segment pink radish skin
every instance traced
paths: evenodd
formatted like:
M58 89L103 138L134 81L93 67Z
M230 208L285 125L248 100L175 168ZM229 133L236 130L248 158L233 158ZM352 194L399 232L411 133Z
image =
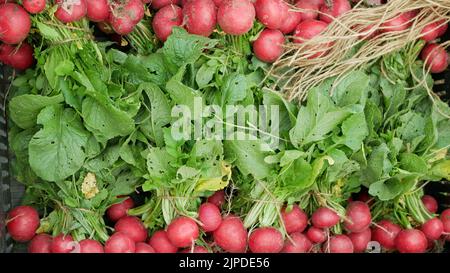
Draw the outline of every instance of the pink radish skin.
M179 5L180 3L180 1L176 0L155 0L151 1L151 7L156 10L158 10L164 7L172 4L175 5Z
M350 233L347 235L350 239L352 242L354 248L354 252L356 253L360 253L364 252L367 248L368 244L371 240L371 231L368 227L366 229L360 232L356 233Z
M23 6L26 11L32 14L36 14L41 12L45 9L46 5L46 0L23 0L22 3Z
M438 23L434 22L433 22L424 27L422 31L421 32L421 39L427 42L430 42L436 39L439 35L439 27Z
M395 224L388 220L382 220L373 228L372 233L372 240L375 241L379 242L381 246L388 250L396 249L395 248L395 240L397 236L400 232L402 230L401 227L396 224Z
M116 33L120 35L126 35L130 33L134 30L135 25L144 17L144 6L140 0L130 0L124 3L115 3L112 7L112 11L109 18L109 22Z
M325 0L304 0L302 1L308 2L315 5L321 6L325 4Z
M441 19L443 20L438 21L438 23L437 23L439 27L438 30L438 37L439 37L443 36L446 32L448 28L448 23L446 23L445 19Z
M449 62L449 58L448 54L445 49L441 46L437 44L428 44L422 51L421 55L421 59L425 62L426 67L429 69L431 73L440 73L446 70L448 66Z
M302 17L300 13L299 12L289 11L286 19L283 24L279 29L283 34L289 34L293 32L302 19Z
M104 249L102 244L95 240L89 239L85 239L79 242L80 249L80 253L104 253Z
M301 43L303 42L311 39L318 35L324 31L328 25L325 23L321 21L315 20L305 20L307 21L302 21L296 28L294 32L294 38L295 36L294 42L297 43Z
M31 26L31 21L30 17L26 11L20 6L16 4L12 3L8 3L0 6L0 39L3 43L12 44L18 44L24 40L28 36Z
M369 206L365 203L360 201L354 201L349 204L347 209L345 222L344 227L351 232L361 232L369 227L371 222L371 214Z
M50 235L46 234L38 234L31 240L28 246L28 253L51 253L51 246L53 238Z
M283 52L283 45L285 41L285 37L284 37L283 33L278 30L264 29L260 34L253 44L253 51L256 57L260 60L267 63L272 63L278 59Z
M432 213L436 213L438 209L438 203L435 198L429 195L424 195L421 199L424 205L428 211Z
M440 218L443 224L445 234L446 233L450 233L450 209L445 209L441 214Z
M58 8L54 14L57 19L64 23L68 23L78 21L84 17L87 13L87 8L86 1L84 0L73 1L69 0L56 0L56 2L55 2L58 6Z
M199 208L198 217L200 221L202 224L201 228L206 232L211 232L217 229L220 225L222 221L222 217L220 211L217 206L211 203L203 203Z
M318 18L319 6L319 5L312 3L306 0L300 0L294 5L298 8L306 11L299 12L302 21L307 20L316 19Z
M217 17L217 21L222 30L226 33L232 35L242 35L248 32L253 26L253 24L256 14L254 5L248 0L228 0L222 2L218 9Z
M148 244L141 242L137 242L136 245L135 253L155 253L155 250Z
M231 215L224 218L221 224L217 230L215 230L213 234L214 242L226 252L235 253L241 253L245 252L247 245L247 231L244 226L240 218Z
M189 33L203 36L207 37L211 35L216 25L217 19L216 14L217 16L216 6L212 0L189 0L183 8L184 23L186 28Z
M143 18L145 14L145 8L141 0L130 0L126 1L123 7L124 14L123 12L122 16L126 16L131 19L134 24L136 24L143 19Z
M426 237L422 231L415 229L409 229L407 230L402 230L397 236L395 240L395 244L397 249L400 253L424 253L428 246L428 242Z
M387 21L380 26L380 31L384 33L387 32L396 32L403 31L407 29L411 26L411 21L410 23L411 15L408 13L403 13Z
M86 0L87 8L87 16L90 21L96 22L100 22L105 21L109 18L110 14L110 8L108 2L108 0Z
M255 5L256 16L261 23L270 29L278 29L282 26L288 15L289 8L283 0L256 0Z
M199 230L198 226L196 222L190 218L186 217L178 217L169 224L167 230L167 236L170 242L175 246L179 248L183 248L192 245L194 241L198 238L199 234Z
M325 207L322 207L318 209L312 214L311 220L313 225L318 228L330 228L336 225L340 220L340 218L337 213L330 209Z
M308 230L306 234L306 235L311 242L318 244L322 243L326 241L326 234L324 230L313 226L311 226Z
M221 190L214 192L214 194L208 197L207 200L208 203L211 203L215 205L219 208L225 203L225 192L224 190Z
M115 224L115 228L114 226L116 232L121 232L127 235L133 240L137 243L138 242L144 242L147 238L148 235L145 227L138 217L131 216L126 216L122 218Z
M281 214L286 231L288 234L296 232L303 232L306 228L308 224L308 217L306 213L295 204L294 204L291 211L286 211L286 207L282 209Z
M175 5L170 5L162 8L156 13L152 22L152 26L156 36L161 41L165 42L172 32L172 28L176 26L181 26L183 20L182 9Z
M312 244L310 240L303 234L299 232L295 232L295 233L290 234L292 241L287 238L285 240L284 246L281 252L284 253L309 253L311 250L313 245Z
M322 12L320 15L320 20L321 20L327 23L331 23L334 19L351 10L351 6L348 0L332 0L331 5L332 6L327 6L327 4L323 5L322 6L320 10Z
M256 228L250 235L249 238L249 249L254 253L279 253L283 248L284 243L282 233L275 228L269 227Z
M34 63L34 58L33 56L34 50L28 43L24 42L17 48L7 44L0 45L0 61L16 69L21 70L25 70L31 67Z
M150 237L149 244L152 246L156 253L176 253L178 250L178 248L172 244L169 240L165 231L161 230L156 232L155 232L151 238Z
M122 203L115 204L108 208L107 213L108 218L112 221L115 222L119 220L121 218L127 215L127 211L130 209L134 207L134 203L132 199L128 197L128 198L121 202Z
M209 253L209 252L205 247L201 246L194 246L194 248L193 249L189 248L185 249L182 251L180 252L183 253Z
M345 235L336 235L332 237L331 237L329 241L324 243L324 250L322 250L326 253L353 253L354 249L353 244L349 237Z
M13 239L18 242L27 242L31 240L35 235L40 223L38 212L33 207L29 206L19 206L9 211L7 218L7 222L6 226L9 233Z
M51 246L51 252L54 253L70 253L76 251L76 244L77 244L72 238L72 236L68 235L61 234L53 238Z
M444 226L442 221L438 218L432 218L426 222L422 225L421 230L429 240L438 240L441 236L444 231Z
M134 240L124 233L122 232L116 232L106 241L104 249L105 253L135 253L136 246Z

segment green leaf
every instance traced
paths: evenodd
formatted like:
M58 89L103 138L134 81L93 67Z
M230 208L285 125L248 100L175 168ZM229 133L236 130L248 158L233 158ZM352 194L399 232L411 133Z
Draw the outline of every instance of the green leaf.
M298 158L281 170L281 174L280 177L283 184L283 188L287 188L287 190L300 191L309 187L315 182L312 178L313 172L313 167L307 162L303 158Z
M371 184L369 188L369 193L370 195L378 197L381 201L388 201L393 199L402 193L404 189L402 185L400 180L396 178L392 178L385 181L378 181L374 183Z
M203 88L205 87L212 81L217 69L217 66L211 66L207 64L209 63L206 63L202 65L197 72L196 77L196 82L199 88Z
M245 76L235 73L234 74L227 76L223 85L222 86L220 96L221 94L221 104L223 108L226 105L233 105L240 101L242 101L247 95L246 91L248 87L247 82Z
M368 163L366 168L362 170L362 178L366 185L369 185L380 180L383 174L389 173L392 167L392 165L388 159L388 155L390 151L388 147L384 142L382 144L374 148L368 159Z
M202 98L201 93L183 84L181 81L185 71L185 69L180 69L178 73L168 81L166 85L166 89L172 99L177 105L181 105L189 107L192 113L194 113L195 105L194 103L196 98Z
M338 85L336 86L332 97L337 106L342 107L350 105L357 104L363 100L365 94L370 82L370 77L361 71L355 71L350 73L340 81Z
M345 120L342 125L342 132L343 134L342 143L354 151L360 150L364 140L368 135L368 130L364 113L358 113L354 114Z
M426 161L418 155L410 153L402 153L400 157L400 167L404 170L414 173L422 174L425 175L428 171L428 167Z

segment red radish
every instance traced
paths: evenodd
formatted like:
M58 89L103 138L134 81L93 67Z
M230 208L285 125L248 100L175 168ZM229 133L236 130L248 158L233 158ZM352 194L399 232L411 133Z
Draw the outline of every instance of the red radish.
M86 14L87 12L87 8L86 1L84 0L56 0L55 4L57 4L58 8L54 14L57 19L64 23L74 22L79 20L83 18Z
M395 240L395 244L397 249L400 253L421 253L425 252L428 246L428 242L426 237L422 231L415 229L410 229L406 230L402 230L397 236Z
M307 0L299 0L295 5L295 6L303 11L299 13L301 16L301 20L306 20L315 19L318 17L318 13L319 9L320 6Z
M155 253L155 249L154 251L153 247L148 244L141 242L137 242L136 245L135 253Z
M129 34L133 31L136 24L129 18L127 16L123 16L117 17L113 15L111 14L109 18L109 22L113 30L118 34L123 36Z
M425 207L428 211L432 213L436 213L438 209L438 203L435 198L429 195L423 195L421 199Z
M38 234L31 240L28 246L28 252L31 253L51 253L51 246L53 238L50 235L46 234Z
M446 70L448 66L449 62L449 58L448 54L442 46L432 43L434 44L430 44L426 45L421 54L421 58L425 63L426 67L430 70L431 73L440 73Z
M130 0L123 3L121 2L113 2L116 3L112 5L112 10L109 19L110 24L117 34L122 35L126 35L130 33L134 30L135 25L144 17L144 6L140 0Z
M220 211L217 206L211 203L203 203L199 208L198 216L200 221L202 224L201 228L206 232L211 232L217 229L220 225L222 221L222 217Z
M443 36L446 32L448 28L448 24L445 19L441 19L443 20L438 21L438 23L437 23L439 27L438 32L438 37L439 37Z
M160 231L155 232L151 238L150 237L149 244L152 246L156 253L176 253L178 250L178 248L172 244L169 240L167 236L167 234L164 230L160 230Z
M395 224L388 220L381 220L372 231L372 240L379 242L381 246L385 248L386 249L391 250L395 248L395 240L400 231L402 230L401 227L396 224Z
M450 209L445 209L441 214L440 218L443 224L445 234L446 233L450 233ZM447 236L447 238L450 238L450 236Z
M382 24L381 23L380 30L382 32L392 32L403 31L407 29L411 26L411 17L410 13L403 13L389 20Z
M129 197L120 203L116 204L115 204L109 207L106 213L109 219L114 222L118 221L121 218L127 215L127 211L132 208L134 207L134 203L132 199Z
M293 35L296 37L294 40L295 43L301 43L307 40L309 40L313 38L321 33L326 29L328 25L324 22L316 20L305 20L307 21L302 21L296 28Z
M34 63L33 53L33 49L28 43L24 42L17 48L7 44L0 45L0 61L16 69L25 70L31 67Z
M143 19L143 18L145 14L145 8L141 0L129 0L124 3L125 4L119 5L119 9L123 10L122 16L125 16L131 19L134 24L136 24Z
M79 242L80 252L81 253L104 253L104 249L102 244L95 240L89 239L85 239Z
M51 246L51 252L54 253L70 253L76 251L78 243L73 240L72 237L73 236L61 234L53 238Z
M264 62L271 63L275 61L282 55L283 51L283 45L285 41L285 37L284 37L283 33L278 30L264 29L260 34L253 44L253 51L256 57L260 60Z
M127 235L136 242L142 242L146 240L147 238L147 231L145 227L138 217L131 216L126 216L122 218L115 224L114 228L116 232L121 232Z
M189 0L183 8L184 23L186 28L189 33L203 36L207 37L210 36L215 28L217 20L216 17L217 13L215 3L211 0Z
M360 232L356 233L350 233L347 235L350 239L352 242L354 248L354 252L357 253L364 252L367 248L369 241L370 243L371 237L371 231L368 227L366 229Z
M354 249L353 244L349 237L345 235L336 235L332 237L331 237L329 241L324 243L324 250L322 250L326 253L353 253Z
M283 23L281 27L278 29L284 34L289 34L293 32L298 24L299 24L302 18L300 13L299 12L291 11L289 9L286 19Z
M96 22L100 22L108 20L108 19L110 15L110 7L108 1L109 0L86 0L87 8L87 16L91 21Z
M35 235L40 223L38 212L33 207L29 206L18 206L10 211L8 214L6 227L7 227L9 233L14 240L18 242L26 242L31 240Z
M246 250L247 242L247 231L244 226L240 218L233 216L228 216L223 219L221 224L218 229L214 231L213 236L215 243L224 250L231 253L241 253Z
M171 4L176 5L180 4L180 1L178 0L155 0L151 1L151 7L154 9L158 10L166 6L171 5Z
M331 7L326 4L322 6L320 10L321 12L320 16L320 20L321 20L327 23L331 23L334 19L351 10L351 6L348 0L332 0L331 3Z
M165 42L172 32L172 28L176 26L180 26L183 22L182 9L179 7L174 5L170 5L162 8L156 13L152 22L152 26L156 36L160 40Z
M369 195L368 190L367 188L362 188L358 194L358 198L357 196L358 201L360 201L366 203L370 206L373 202L373 197ZM376 30L374 25L370 25L366 27L361 31L367 40L373 37L377 34L377 30Z
M311 242L316 243L322 243L326 241L326 234L324 230L313 226L311 226L308 230L306 234L306 235Z
M315 5L321 6L325 4L325 0L302 0L308 2Z
M198 238L199 234L199 230L198 226L196 222L190 218L182 216L175 219L168 225L167 230L167 236L173 245L180 248L185 247L192 245L194 241Z
M222 3L224 0L213 0L214 4L215 2L216 7L219 7Z
M371 222L371 214L369 206L365 203L360 201L356 201L349 203L347 209L345 223L344 225L346 229L352 232L361 232L369 227Z
M275 228L269 227L256 228L250 235L249 238L249 246L250 250L254 253L279 253L283 248L284 243L282 233Z
M330 228L334 226L338 223L339 223L340 218L337 213L330 209L326 207L322 207L318 209L312 214L311 220L313 225L318 228Z
M312 244L310 240L303 234L299 232L295 232L295 233L290 234L292 241L287 238L285 241L284 246L281 252L284 253L306 253L310 252L312 248Z
M306 213L295 204L294 204L291 210L290 211L286 211L286 207L282 209L281 214L286 231L288 234L296 232L302 232L306 229L308 222L308 217Z
M421 39L422 39L427 42L430 42L436 39L439 35L439 27L438 23L434 22L433 22L424 27L421 32Z
M31 20L28 13L20 6L16 4L12 3L8 3L0 6L0 40L5 43L10 44L18 44L24 40L28 36L31 26Z
M45 9L46 5L46 0L23 0L22 3L23 6L26 11L32 14L36 14L41 12Z
M219 208L225 203L225 192L224 190L221 190L214 192L214 194L208 197L207 200L208 203L211 203L215 205Z
M205 247L201 246L194 246L194 248L193 249L189 248L182 251L180 252L183 253L209 253L209 252Z
M136 248L136 244L134 240L124 233L122 232L116 232L106 241L104 249L105 253L135 253Z
M444 226L442 221L438 218L432 218L426 222L422 225L421 230L427 238L427 239L432 240L438 240L441 236L444 231Z
M255 5L256 16L261 23L270 29L278 29L282 26L288 15L289 8L283 0L256 0Z
M253 26L253 24L256 14L254 5L248 0L227 0L222 3L218 9L217 17L217 21L219 25L224 32L228 34L235 35L242 35L248 32Z

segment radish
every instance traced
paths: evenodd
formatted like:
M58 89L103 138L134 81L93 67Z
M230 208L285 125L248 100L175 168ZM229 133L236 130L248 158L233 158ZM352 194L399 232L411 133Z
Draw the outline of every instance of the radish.
M326 207L322 207L318 209L312 214L311 220L313 225L318 228L330 228L334 226L339 223L340 219L340 218L337 213L330 209Z
M114 222L118 221L121 218L127 215L127 211L132 208L134 207L134 203L132 199L129 197L120 203L116 204L115 204L109 207L106 213L109 219Z
M311 226L308 230L306 234L306 235L311 242L316 243L322 243L326 241L326 234L324 230L313 226Z
M446 233L450 233L450 209L445 209L441 214L440 218L443 224L445 234Z
M217 20L216 17L217 13L215 3L211 0L189 0L183 8L184 23L186 28L189 33L203 36L207 37L210 36L215 28Z
M245 229L241 219L235 216L228 216L223 219L221 224L218 229L214 231L213 236L215 243L224 250L231 253L241 253L246 250L247 242L247 230Z
M59 235L53 238L51 246L51 252L54 253L70 253L74 251L76 251L76 246L78 243L74 241L70 235L59 234Z
M217 19L218 24L225 33L233 35L242 35L248 32L253 26L254 19L256 14L254 5L248 0L227 0L222 3L218 8Z
M278 29L282 26L288 15L289 8L283 0L256 0L255 5L256 16L261 23L270 29Z
M109 19L110 24L117 34L122 35L126 35L132 32L135 26L144 16L144 6L140 0L130 0L123 3L114 2L111 13Z
M344 226L348 230L352 232L361 232L369 227L371 222L371 214L369 206L365 203L360 201L355 201L348 204L346 212L346 217Z
M438 209L438 203L435 198L429 195L423 195L421 199L425 207L428 211L432 213L436 213Z
M261 227L263 228L258 228L253 231L250 235L248 244L250 249L253 253L279 253L283 248L284 243L283 241L283 237L280 231L272 227Z
M296 28L293 35L294 35L294 42L297 43L301 43L307 40L309 40L313 38L321 33L326 29L328 25L324 22L316 20L305 20L307 21L302 21Z
M153 247L152 247L148 244L141 242L137 242L136 245L135 253L155 253L155 251Z
M312 248L312 244L310 240L305 235L300 232L296 232L291 234L290 235L291 239L290 241L288 237L285 241L284 246L281 252L284 253L306 253L310 252Z
M411 25L410 18L411 20L411 14L409 13L403 13L383 23L380 27L380 31L384 33L389 32L394 32L403 31L409 28Z
M199 229L196 222L190 218L182 216L175 219L168 225L167 230L167 236L170 242L175 246L180 248L183 247L187 247L193 244L194 241L198 238L199 234Z
M180 4L180 1L178 0L154 0L152 1L151 2L151 7L156 10L158 10L166 6L171 5L176 5Z
M425 252L428 246L428 242L426 237L422 231L415 229L410 229L406 230L402 230L397 236L395 240L395 245L397 249L400 253L421 253Z
M354 248L354 252L357 253L365 252L367 248L368 244L371 240L371 231L368 227L366 229L360 232L356 233L352 232L347 235L350 239L352 242Z
M305 11L298 12L301 16L301 20L305 20L316 19L318 18L318 13L320 6L307 0L300 0L294 5L298 8Z
M219 208L225 203L225 192L224 190L221 190L214 192L214 194L208 197L207 200L208 203L211 203L215 205Z
M12 3L8 3L0 6L0 40L5 43L10 44L18 44L24 40L28 36L31 26L31 20L27 12L20 6L16 4Z
M40 223L39 218L38 212L32 207L28 206L18 206L10 211L8 214L6 227L7 227L9 233L14 240L18 242L26 242L31 240L35 235Z
M110 15L110 9L109 5L108 0L86 0L87 8L87 15L88 19L94 22L100 22L108 20L108 19Z
M46 0L23 0L22 3L23 6L26 11L32 14L36 14L41 12L45 9L46 5Z
M219 7L222 3L224 0L213 0L214 4L215 2L216 7Z
M448 28L448 24L445 19L441 19L443 20L438 21L438 23L437 23L439 27L438 30L438 37L439 37L443 36L446 32Z
M395 224L388 220L381 220L372 231L372 240L379 242L381 246L385 248L386 249L391 250L395 248L395 240L397 236L400 232L402 230L401 227Z
M278 29L284 34L289 34L293 32L302 19L302 17L300 13L299 12L291 11L289 9L286 19L283 23L281 27Z
M7 44L0 45L0 61L16 69L25 70L31 67L34 63L33 53L33 49L28 43L24 42L17 48Z
M56 0L55 2L58 6L58 8L54 14L57 19L64 23L74 22L79 20L83 18L86 14L87 13L87 9L86 0Z
M81 253L104 253L104 249L102 244L95 240L89 239L84 239L79 242L80 252Z
M147 231L144 225L140 220L139 218L132 216L126 216L122 218L115 224L114 229L115 227L115 232L121 232L127 235L136 242L142 242L146 240L147 238Z
M105 253L135 253L136 248L135 243L135 241L123 232L116 232L106 241L104 249Z
M432 218L426 222L422 225L421 230L427 238L427 239L432 240L438 240L441 236L444 231L444 226L442 221L438 218Z
M449 57L448 54L442 46L432 43L434 44L430 44L426 45L421 54L421 58L425 63L426 67L430 70L431 73L440 73L446 70L448 66L449 61Z
M156 253L176 253L178 250L178 248L172 244L169 240L167 236L167 234L164 230L160 230L160 231L155 232L151 238L150 237L149 244L152 246Z
M220 225L222 221L222 217L220 211L217 206L211 203L203 203L199 208L198 216L200 221L202 224L202 229L206 232L211 232L217 229Z
M323 251L326 253L353 253L354 249L353 244L349 237L345 235L336 235L332 237L331 237L329 241L324 243L324 247Z
M325 0L304 0L302 1L308 2L315 5L321 6L325 4Z
M46 234L38 234L31 240L28 246L28 252L31 253L51 253L51 246L53 238L50 235Z
M153 29L158 39L165 42L172 32L172 28L176 26L180 26L183 21L182 9L175 5L170 5L162 8L156 13L153 19L152 24Z
M194 247L192 250L191 248L185 249L182 251L180 252L183 253L209 253L209 252L205 247L201 246L194 246Z
M275 61L282 55L283 51L283 45L285 41L285 38L282 32L278 30L264 29L260 34L253 44L253 51L256 57L260 60L264 62L271 63Z
M427 25L422 29L421 34L421 39L427 42L430 42L438 38L439 34L439 26L437 22L434 22Z
M286 211L286 208L283 208L281 212L282 219L287 233L302 232L306 229L308 222L308 217L305 212L301 209L300 209L295 203L290 211Z
M321 20L327 23L331 23L334 19L351 10L351 6L348 0L332 0L331 2L331 6L326 5L328 4L323 5L320 9L321 13L320 16L320 20Z

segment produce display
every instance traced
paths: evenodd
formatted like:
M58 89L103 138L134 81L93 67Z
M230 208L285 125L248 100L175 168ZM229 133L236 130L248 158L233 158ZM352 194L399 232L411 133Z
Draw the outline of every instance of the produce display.
M390 252L410 253L441 252L450 238L450 209L440 210L435 198L423 192L427 184L450 179L450 105L433 91L434 74L445 72L450 62L445 37L450 17L450 0L299 0L295 1L279 0L19 0L0 3L0 61L13 69L6 101L11 175L26 187L22 204L8 212L5 228L14 241L27 244L29 253L337 253Z

